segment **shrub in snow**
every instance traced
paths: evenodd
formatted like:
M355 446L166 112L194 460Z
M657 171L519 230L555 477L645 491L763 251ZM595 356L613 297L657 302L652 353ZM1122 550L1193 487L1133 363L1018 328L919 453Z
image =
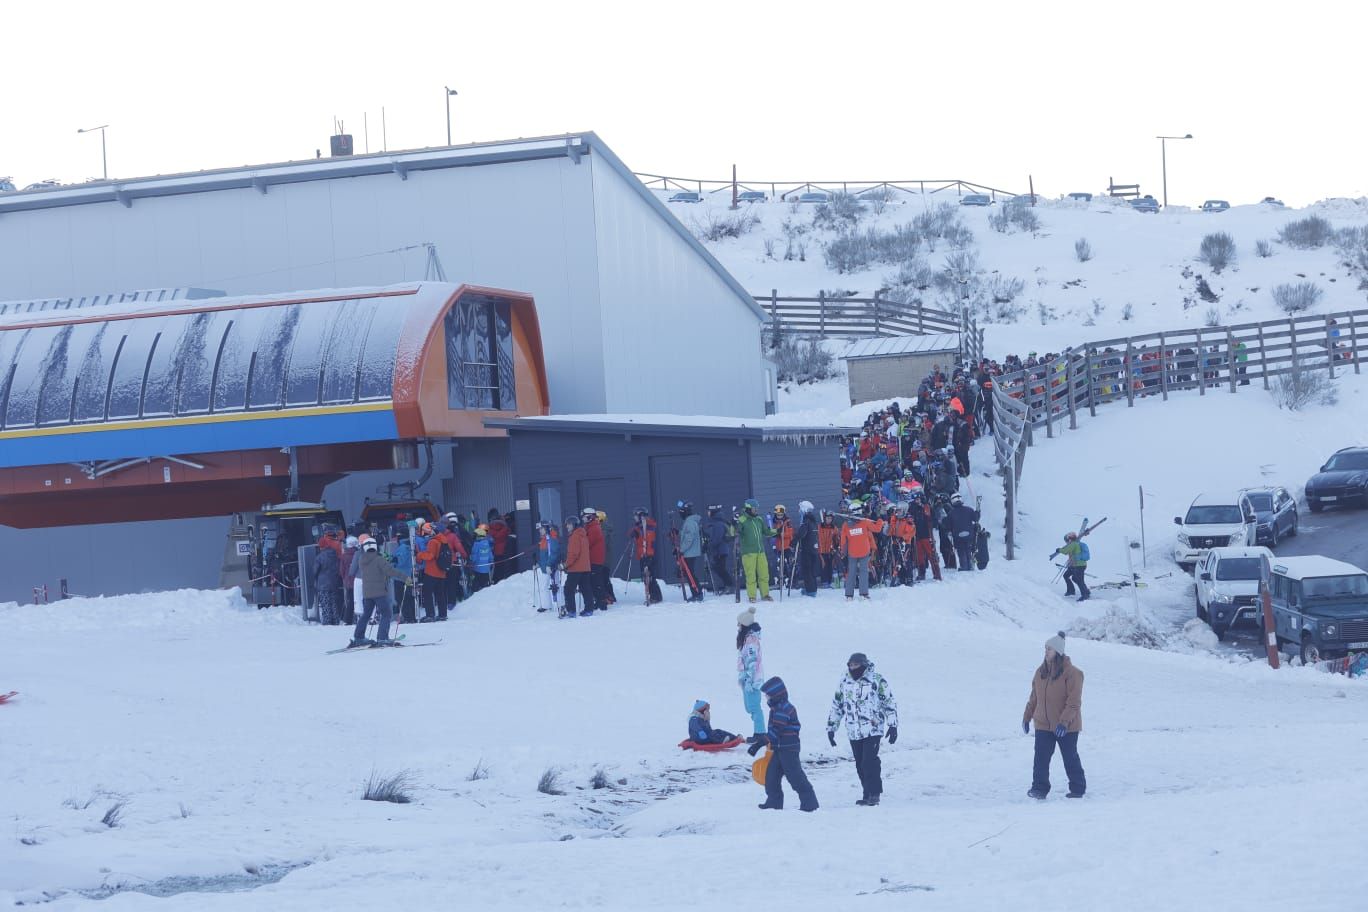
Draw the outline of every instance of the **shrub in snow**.
M1236 246L1233 237L1225 232L1216 232L1205 236L1200 243L1199 252L1199 259L1209 265L1213 271L1218 274L1225 268L1233 262L1236 256Z
M1018 278L994 274L989 283L987 291L994 305L1011 304L1024 290L1025 282Z
M1204 318L1204 325L1208 327L1216 327L1221 325L1221 316L1219 308L1215 306L1211 306L1206 310Z
M1014 228L1018 230L1034 232L1040 228L1040 220L1034 209L1024 202L1008 202L1003 204L996 213L990 214L989 219L990 227L1001 233L1005 233L1010 229Z
M1087 262L1093 258L1093 252L1090 244L1086 238L1081 238L1076 241L1074 246L1076 257L1079 262Z
M1219 297L1210 287L1203 276L1196 276L1196 290L1199 297L1204 301L1208 303L1218 303Z
M1329 377L1328 370L1298 365L1272 379L1270 392L1279 408L1291 411L1298 411L1312 404L1332 406L1338 403L1338 389Z
M766 258L775 259L776 239L772 238L766 238L763 242L763 247Z
M1261 239L1255 242L1255 251L1257 256L1261 258L1270 258L1273 254L1272 244L1266 240Z
M122 815L127 803L125 800L119 800L109 807L101 818L101 822L108 828L114 828L119 826L122 819Z
M932 270L926 262L919 258L911 258L901 264L897 272L885 278L885 282L890 290L890 296L899 291L906 293L917 291L925 291L931 287L934 279Z
M954 247L962 249L969 246L973 239L972 233L960 222L960 215L956 207L948 203L942 203L937 206L915 215L912 226L922 236L929 250L934 251L938 241L945 240Z
M1132 612L1119 610L1115 607L1110 607L1104 616L1092 619L1078 617L1067 630L1069 638L1079 638L1138 646L1151 649L1163 648L1164 638L1151 622L1144 618L1137 618Z
M886 211L888 204L892 201L894 192L890 187L884 186L869 191L861 195L861 198L867 202L874 214L881 215Z
M843 232L823 247L823 253L829 268L841 273L857 271L875 263L894 265L916 260L923 238L916 229L909 225L899 225L887 231L871 228Z
M1290 222L1279 231L1279 240L1291 247L1302 249L1319 248L1329 242L1333 235L1333 230L1329 221L1319 216L1313 215Z
M600 766L594 770L591 778L590 785L592 789L596 789L614 788L608 777L604 768Z
M401 804L410 803L412 799L413 776L410 771L404 770L389 776L383 776L372 770L363 793L363 800L387 802Z
M825 379L833 375L834 358L817 339L799 340L784 338L770 354L776 365L777 377L778 381L789 381L803 383Z
M1123 321L1130 321L1133 317L1133 304L1129 302L1123 306L1121 317Z
M557 767L548 767L542 774L537 785L537 791L544 794L557 796L566 794L562 788L562 773Z
M1290 315L1306 311L1316 305L1324 294L1314 282L1301 282L1299 283L1281 284L1273 287L1271 294L1276 305L1285 313Z
M760 224L759 215L749 210L730 212L724 211L709 211L700 218L695 216L692 226L694 234L702 240L714 242L729 238L741 237Z
M813 226L818 228L837 229L850 228L857 224L866 211L864 202L852 194L842 192L832 193L828 202L819 204L814 211L812 221Z
M489 768L485 763L481 757L475 766L465 779L468 781L477 781L489 778Z
M1358 226L1339 230L1335 235L1334 244L1344 264L1353 272L1359 273L1361 277L1359 288L1368 290L1368 226Z

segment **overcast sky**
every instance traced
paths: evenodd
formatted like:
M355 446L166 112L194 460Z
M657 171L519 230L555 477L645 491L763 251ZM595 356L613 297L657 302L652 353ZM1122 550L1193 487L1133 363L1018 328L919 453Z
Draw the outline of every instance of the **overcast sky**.
M923 4L863 2L517 3L238 2L222 4L131 2L87 4L15 0L4 5L5 52L0 59L0 171L22 185L47 177L76 182L101 175L99 134L77 135L78 128L108 123L109 172L115 178L307 158L326 145L335 115L354 136L358 150L381 150L383 106L389 150L446 144L444 85L452 85L453 140L458 143L594 129L637 171L713 179L728 176L733 162L752 180L929 180L958 178L1020 193L1031 176L1043 195L1102 190L1110 177L1162 197L1159 134L1194 134L1194 140L1168 143L1169 201L1193 206L1213 196L1241 203L1275 195L1294 205L1368 193L1363 57L1368 13L1352 2L1015 2Z

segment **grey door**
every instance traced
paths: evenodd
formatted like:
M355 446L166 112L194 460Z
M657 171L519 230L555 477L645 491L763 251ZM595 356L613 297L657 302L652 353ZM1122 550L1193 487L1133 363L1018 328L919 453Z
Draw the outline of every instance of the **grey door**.
M692 502L696 512L705 508L703 501L703 467L701 454L683 454L652 457L650 461L652 501L651 509L657 521L657 570L665 581L679 582L670 539L670 530L678 527L679 519L675 504L680 500Z
M621 560L628 541L625 530L629 527L631 521L626 503L624 478L618 478L583 480L578 483L578 503L572 507L577 511L589 506L604 512L608 517L603 529L606 543L606 556L610 572L626 580L628 561ZM573 505L566 505L567 514Z

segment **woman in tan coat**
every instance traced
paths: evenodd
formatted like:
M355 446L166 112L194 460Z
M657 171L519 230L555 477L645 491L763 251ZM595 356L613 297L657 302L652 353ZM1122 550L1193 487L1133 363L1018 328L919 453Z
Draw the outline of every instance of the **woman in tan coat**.
M1065 653L1065 633L1061 631L1045 643L1045 659L1033 675L1030 695L1025 708L1022 725L1024 733L1029 733L1032 721L1035 727L1035 743L1033 781L1029 797L1044 800L1050 791L1049 771L1056 744L1060 750L1069 784L1068 798L1081 798L1086 790L1085 774L1077 750L1077 742L1081 727L1081 705L1084 676L1082 671L1075 667Z

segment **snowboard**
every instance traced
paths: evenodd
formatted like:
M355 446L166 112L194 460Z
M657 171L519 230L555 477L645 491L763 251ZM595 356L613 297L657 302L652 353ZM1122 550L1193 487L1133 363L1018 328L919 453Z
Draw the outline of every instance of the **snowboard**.
M18 695L18 691L11 691L4 694L0 694L0 704L6 703Z

